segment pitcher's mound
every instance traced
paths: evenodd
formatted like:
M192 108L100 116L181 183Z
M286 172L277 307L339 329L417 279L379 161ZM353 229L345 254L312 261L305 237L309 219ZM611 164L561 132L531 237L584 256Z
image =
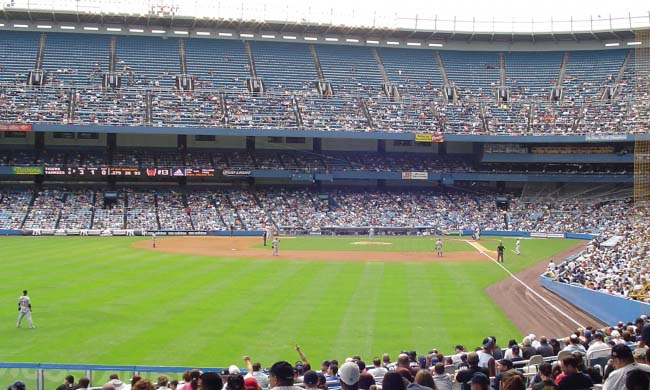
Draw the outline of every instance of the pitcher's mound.
M392 243L385 242L371 241L358 241L356 242L352 242L351 245L392 245Z

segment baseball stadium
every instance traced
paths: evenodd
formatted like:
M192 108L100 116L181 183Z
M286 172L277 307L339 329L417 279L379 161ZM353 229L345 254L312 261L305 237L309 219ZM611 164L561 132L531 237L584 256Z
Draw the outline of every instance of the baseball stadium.
M3 282L0 286L0 377L10 390L299 390L370 390L649 389L650 374L650 273L646 261L650 255L650 12L604 17L514 20L431 16L399 17L395 14L304 11L299 3L267 8L251 3L152 0L135 4L121 0L34 1L11 0L0 8L0 238Z

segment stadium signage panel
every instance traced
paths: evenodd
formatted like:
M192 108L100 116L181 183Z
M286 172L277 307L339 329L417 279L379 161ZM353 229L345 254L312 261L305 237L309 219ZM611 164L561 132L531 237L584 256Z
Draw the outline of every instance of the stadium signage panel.
M22 167L15 166L11 167L11 173L17 175L39 175L43 173L43 168L39 166L32 166Z
M612 135L586 135L585 137L585 141L590 142L612 141L626 141L627 139L627 135L623 134L616 135L614 134Z
M73 167L48 166L44 167L19 167L24 168L38 169L38 173L23 173L26 174L42 174L58 176L111 176L134 177L138 176L155 177L211 177L215 176L215 170L211 168L154 168L124 167Z
M224 169L221 173L225 176L249 176L253 173L252 172L251 170L231 169Z
M430 143L434 142L439 143L444 141L443 135L442 134L422 133L416 133L415 136L415 142L419 142Z
M405 180L428 180L428 173L426 172L421 172L418 171L414 172L402 172L402 179Z
M7 123L0 123L0 131L5 132L28 132L32 131L32 124Z

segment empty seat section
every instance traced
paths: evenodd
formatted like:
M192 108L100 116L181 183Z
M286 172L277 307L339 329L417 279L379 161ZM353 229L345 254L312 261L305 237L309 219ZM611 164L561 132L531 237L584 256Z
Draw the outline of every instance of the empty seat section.
M247 54L241 41L235 40L209 40L196 38L185 40L186 61L189 74L196 76L200 85L207 87L215 87L233 89L244 89L246 79L250 78L250 73Z
M462 97L483 96L491 96L493 87L498 85L500 80L499 73L498 53L494 52L443 51L440 52L448 78L456 84Z
M118 36L116 45L117 62L116 70L122 73L123 78L122 85L159 86L163 88L172 88L174 84L174 76L180 73L179 46L178 39L165 39L154 37Z
M612 84L615 79L618 72L623 63L628 52L627 50L598 50L594 51L575 51L571 52L568 61L563 85L565 88L565 98L580 99L587 97L597 97L602 88L602 86Z
M251 42L257 75L263 79L266 90L281 91L287 90L294 91L315 91L314 82L318 78L312 57L308 45L299 43Z
M17 80L22 83L26 82L28 72L34 68L38 51L39 41L39 33L27 32L0 31L0 82L13 82Z
M335 95L347 94L362 95L370 95L382 93L382 88L383 80L375 59L369 48L361 47L326 45L317 45L316 48L319 60L325 79L331 82Z
M428 95L437 96L441 88L443 83L438 64L435 57L435 52L430 50L399 49L389 48L380 48L378 50L388 77L392 83L397 85L401 94L424 95Z
M552 88L558 79L564 52L515 52L504 54L506 74L506 85L510 87L511 91L511 97L514 99L535 99L544 98L548 99Z
M85 34L47 33L43 61L43 69L47 71L49 82L53 84L78 85L101 84L101 74L108 71L110 37L105 35Z

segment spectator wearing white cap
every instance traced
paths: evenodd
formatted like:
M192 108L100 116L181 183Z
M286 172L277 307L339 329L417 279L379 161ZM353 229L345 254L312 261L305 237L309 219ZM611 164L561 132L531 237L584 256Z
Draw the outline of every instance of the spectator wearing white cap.
M352 362L345 362L341 367L338 372L340 380L341 388L343 390L358 390L358 383L360 376L360 372L359 367L356 363Z

